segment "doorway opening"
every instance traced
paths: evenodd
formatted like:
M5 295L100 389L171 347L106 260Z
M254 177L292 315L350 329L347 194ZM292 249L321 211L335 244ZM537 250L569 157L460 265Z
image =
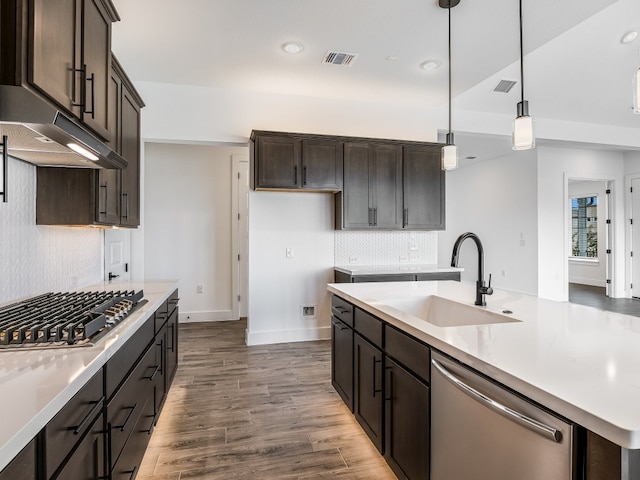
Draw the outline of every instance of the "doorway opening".
M568 289L570 302L581 303L597 302L598 297L604 299L612 296L613 267L612 254L612 181L608 180L569 178L567 206L569 212L567 230L569 249L567 257L568 267Z

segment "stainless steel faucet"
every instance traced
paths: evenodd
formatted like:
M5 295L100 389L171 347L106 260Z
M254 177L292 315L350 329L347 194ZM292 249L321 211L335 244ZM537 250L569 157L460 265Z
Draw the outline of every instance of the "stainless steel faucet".
M458 267L458 261L459 251L462 244L467 238L471 238L476 244L478 252L478 279L476 283L476 296L475 305L486 306L485 295L490 295L494 292L491 286L491 273L489 276L489 284L486 286L483 278L484 274L484 253L482 244L478 236L471 232L466 232L458 237L454 245L452 254L451 265L453 267Z

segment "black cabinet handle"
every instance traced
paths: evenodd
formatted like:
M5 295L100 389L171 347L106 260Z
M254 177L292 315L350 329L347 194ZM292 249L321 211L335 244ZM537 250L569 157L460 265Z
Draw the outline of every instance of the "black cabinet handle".
M307 184L306 175L307 167L305 166L303 166L303 185L305 185Z
M100 211L99 214L102 215L107 215L108 211L108 182L105 181L104 185L100 185L100 189L104 189L104 203L103 208L104 206L104 211Z
M0 193L3 197L3 203L7 203L7 185L8 179L7 181L8 171L8 136L3 134L2 141L2 158L3 164L2 168L3 174L3 181L2 190Z
M392 367L386 367L385 370L387 370L389 374L388 377L387 387L386 392L387 396L384 399L384 401L392 401L393 399L393 371Z
M403 225L405 228L408 224L408 208L405 208L403 212Z
M114 426L112 427L115 428L119 428L121 432L124 432L126 426L137 406L137 401L133 406L127 407L122 408L130 410L122 425Z
M125 212L122 216L122 218L128 219L129 217L129 202L128 193L122 193L122 197L124 197L125 211Z
M297 173L297 165L294 165L294 169L293 184L296 185L298 184Z
M383 363L381 359L379 360L374 357L373 358L372 370L373 372L373 397L375 397L377 393L381 393L383 389L379 388L381 389L376 388L376 364L381 363Z
M179 298L174 298L176 299L170 299L169 302L170 304L177 305L179 301Z
M77 435L83 431L87 423L94 418L97 414L102 408L105 397L103 396L98 400L90 403L94 404L94 405L89 412L83 419L78 426L73 428L73 434Z
M92 109L88 110L85 109L85 113L90 114L92 119L95 119L95 75L93 72L90 77L87 78L87 82L91 82L91 108Z
M152 381L153 381L158 372L161 370L161 364L158 364L158 365L154 367L150 367L150 368L154 368L154 371L152 375L148 377L147 378Z
M343 323L333 319L332 320L332 324L338 328L341 331L348 329L349 327L346 326L342 324Z
M158 415L158 412L157 412L153 415L151 424L148 430L145 431L150 435L152 434L155 427L157 415Z
M125 473L130 473L130 475L129 480L133 480L135 478L138 467L137 465L132 469L134 470L129 470L122 472Z
M175 345L174 339L174 335L175 325L172 323L168 325L169 330L170 328L171 333L169 336L170 339L171 337L171 345L170 350L173 354L174 350L174 343Z
M377 224L377 207L373 209L374 217L373 225L376 226Z
M371 226L373 225L372 218L373 209L371 208L369 208L368 211L368 225Z
M86 101L86 93L87 71L87 67L85 63L80 69L73 69L74 72L78 72L81 74L80 89L80 99L81 99L79 103L72 103L72 106L80 107L83 112L85 111ZM76 77L74 74L74 81ZM74 89L74 95L75 93L75 87Z

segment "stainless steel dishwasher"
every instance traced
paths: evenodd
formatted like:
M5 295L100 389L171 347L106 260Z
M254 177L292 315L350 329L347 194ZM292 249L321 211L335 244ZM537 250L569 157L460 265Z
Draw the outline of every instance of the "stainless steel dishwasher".
M574 452L574 429L572 425L508 391L499 385L480 376L468 368L434 352L431 365L431 480L570 480L574 478L573 464Z

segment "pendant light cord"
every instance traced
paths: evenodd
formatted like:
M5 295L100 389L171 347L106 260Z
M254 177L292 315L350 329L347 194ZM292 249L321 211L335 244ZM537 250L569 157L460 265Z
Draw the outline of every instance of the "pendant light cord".
M448 9L448 67L449 71L448 80L449 109L449 137L452 132L452 109L451 105L452 103L451 84L452 86L451 75L452 66L451 59L451 0L449 0Z
M519 17L520 39L520 62L521 84L521 100L523 103L525 98L524 91L524 65L523 67L524 62L523 57L524 59L523 48L523 28L522 5L522 0L519 0Z

